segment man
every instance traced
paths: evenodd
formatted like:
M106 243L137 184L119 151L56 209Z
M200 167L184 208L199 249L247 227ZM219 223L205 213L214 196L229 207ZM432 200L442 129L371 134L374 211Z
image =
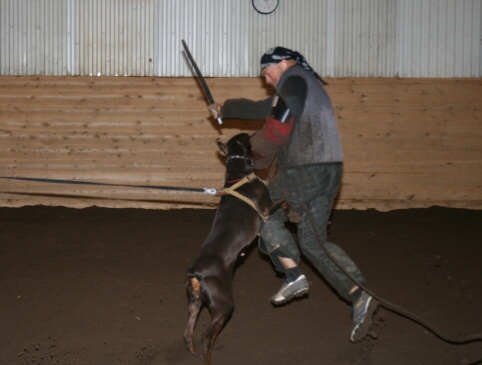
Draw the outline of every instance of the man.
M299 53L282 47L276 47L267 51L261 58L261 72L267 83L275 88L275 95L257 102L245 99L227 100L222 107L214 103L208 108L214 117L249 119L266 119L263 128L251 137L253 149L258 156L255 162L255 169L267 168L275 158L278 171L269 184L270 193L273 200L283 197L300 216L297 226L298 246L285 225L288 219L284 211L279 210L270 217L261 231L260 249L269 254L277 270L285 274L285 281L280 289L271 299L273 304L279 305L309 293L309 281L301 272L299 266L301 252L339 293L344 298L353 304L352 314L354 325L349 339L354 343L363 339L369 332L373 315L378 307L378 302L355 283L365 284L365 279L359 269L343 250L327 240L327 226L333 202L341 183L343 160L343 152L331 101L323 87L324 82ZM338 267L333 260L344 269Z

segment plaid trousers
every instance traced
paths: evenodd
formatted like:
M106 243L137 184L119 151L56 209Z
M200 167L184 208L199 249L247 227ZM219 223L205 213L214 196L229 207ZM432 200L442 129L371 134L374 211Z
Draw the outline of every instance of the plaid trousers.
M260 233L259 247L261 251L270 255L277 271L285 272L276 255L290 258L299 264L300 260L300 251L343 298L348 300L349 292L356 284L334 264L325 252L324 247L336 261L340 265L359 282L364 285L366 281L358 267L340 247L327 241L327 226L331 212L333 201L337 194L340 186L343 167L342 163L321 163L309 165L297 166L283 169L275 176L269 184L270 195L273 200L284 198L301 217L301 223L297 224L297 243L286 225L288 218L285 212L280 209L270 216ZM306 210L310 212L315 222L317 234Z

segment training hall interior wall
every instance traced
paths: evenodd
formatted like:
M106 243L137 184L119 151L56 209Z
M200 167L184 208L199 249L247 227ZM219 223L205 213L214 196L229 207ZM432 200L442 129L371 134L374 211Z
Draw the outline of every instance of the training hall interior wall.
M224 161L217 151L216 138L224 140L241 131L252 133L261 126L262 121L225 121L222 127L209 117L206 103L195 78L132 77L0 76L0 176L84 180L105 183L137 185L164 185L178 187L222 188ZM326 87L334 103L345 153L345 168L342 186L335 209L374 209L384 210L433 206L458 207L480 209L482 200L482 104L482 79L326 78L330 85ZM93 206L124 208L131 207L165 209L188 207L214 207L219 198L199 193L189 193L151 189L46 183L0 179L0 206L17 207L28 205L58 205L77 208ZM264 98L268 92L259 78L210 78L206 81L219 102L235 97Z
M280 1L275 11L267 15L256 13L251 1L213 0L132 0L116 1L94 0L1 0L0 5L0 177L45 178L131 185L156 185L221 188L225 164L217 152L216 139L226 140L239 131L255 132L263 122L226 121L222 128L209 118L203 94L182 51L181 39L187 42L218 102L235 97L264 98L268 94L259 77L259 56L269 48L279 44L299 51L330 84L327 88L335 107L345 153L345 169L341 189L335 208L384 210L432 206L482 208L481 58L482 10L481 0L324 0ZM0 178L0 206L15 207L40 204L82 208L88 206L157 208L214 207L219 199L208 195L141 188L35 182Z

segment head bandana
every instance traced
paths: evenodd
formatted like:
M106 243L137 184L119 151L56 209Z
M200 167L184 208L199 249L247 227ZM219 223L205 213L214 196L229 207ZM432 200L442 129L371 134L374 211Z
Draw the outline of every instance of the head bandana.
M285 59L288 60L295 60L297 64L303 67L303 68L311 73L325 85L328 85L311 67L306 60L303 55L295 51L282 47L277 47L269 49L261 58L261 71L268 67L272 66L280 62Z

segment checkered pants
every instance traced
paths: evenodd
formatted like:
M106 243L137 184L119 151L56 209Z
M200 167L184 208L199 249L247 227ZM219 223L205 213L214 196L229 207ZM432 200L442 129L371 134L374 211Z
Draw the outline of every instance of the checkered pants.
M327 240L327 226L331 212L333 201L337 194L340 186L342 173L342 163L322 163L310 165L300 166L284 169L277 174L269 185L272 200L283 198L300 214L302 221L297 224L298 245L292 235L285 225L288 219L284 211L280 209L271 215L261 231L260 250L269 254L277 270L281 272L285 271L276 255L292 258L295 262L300 263L300 251L338 292L343 298L348 299L349 292L355 285L352 280L337 267L327 255L321 244L345 270L364 286L366 280L356 265L341 248ZM308 214L305 209L309 210L315 222L318 236L315 232Z

